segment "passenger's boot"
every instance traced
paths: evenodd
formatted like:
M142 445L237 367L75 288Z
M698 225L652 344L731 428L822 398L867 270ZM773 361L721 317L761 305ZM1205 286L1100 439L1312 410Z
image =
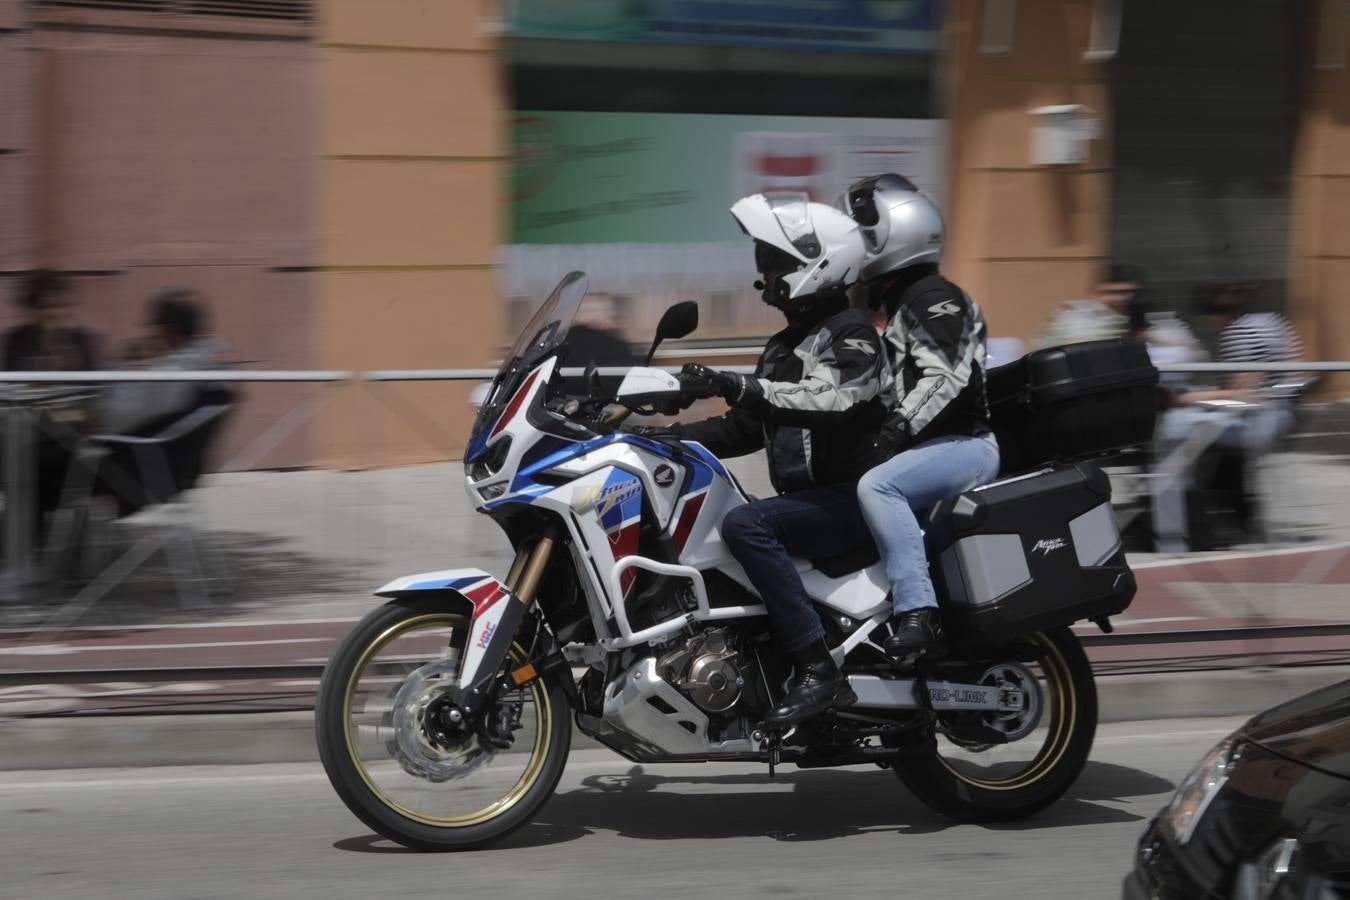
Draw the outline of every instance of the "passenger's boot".
M832 707L852 705L857 698L844 675L835 664L824 640L820 639L791 655L794 663L794 676L787 694L765 720L765 727L772 729L782 729L811 718Z
M884 641L884 650L890 656L897 659L921 654L929 658L945 656L948 649L939 610L933 606L901 613L896 620L895 633Z

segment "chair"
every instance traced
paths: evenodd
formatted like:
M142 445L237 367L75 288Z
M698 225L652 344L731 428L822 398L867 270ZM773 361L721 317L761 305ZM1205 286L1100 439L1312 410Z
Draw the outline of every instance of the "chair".
M233 392L225 386L212 384L200 390L196 406L186 414L176 413L144 426L134 435L101 434L90 437L91 444L108 452L104 464L100 467L97 490L116 496L119 506L119 517L124 517L147 506L166 503L179 494L194 487L204 467L205 456L234 402ZM135 474L130 481L118 477L118 472Z
M80 497L67 505L75 513L68 537L58 543L57 573L70 574L78 550L86 544L91 530L91 501L98 496L112 497L117 503L117 518L123 518L150 506L172 507L182 494L196 485L205 467L206 457L235 402L234 393L224 385L210 384L199 391L197 404L188 414L176 413L141 428L138 434L96 434L86 439L78 461L71 464L85 472L83 479L67 478L67 492ZM206 580L187 521L159 525L160 535L152 550L163 545L169 555L176 588L184 605L202 605L200 595L186 589L182 572L189 570L196 586Z

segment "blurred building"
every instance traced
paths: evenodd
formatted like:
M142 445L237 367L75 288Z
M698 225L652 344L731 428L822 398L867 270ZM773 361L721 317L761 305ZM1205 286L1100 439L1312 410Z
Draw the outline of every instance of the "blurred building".
M1144 267L1160 303L1179 304L1199 282L1222 277L1260 282L1264 304L1290 310L1315 357L1350 357L1350 319L1334 301L1350 283L1350 134L1345 2L1102 0L781 0L214 0L0 0L0 276L45 263L76 275L83 318L116 345L135 330L146 296L160 286L198 286L211 297L215 326L254 367L343 369L487 367L529 305L569 268L583 268L633 337L643 337L669 300L700 299L706 336L748 345L774 326L750 288L749 255L725 208L749 190L793 188L828 201L854 177L891 168L912 176L936 195L949 216L949 268L987 308L995 335L1030 337L1060 301L1088 295L1101 264L1114 258ZM338 390L308 425L251 465L380 465L459 455L470 418L467 384ZM312 389L251 386L231 431L232 450L244 447Z

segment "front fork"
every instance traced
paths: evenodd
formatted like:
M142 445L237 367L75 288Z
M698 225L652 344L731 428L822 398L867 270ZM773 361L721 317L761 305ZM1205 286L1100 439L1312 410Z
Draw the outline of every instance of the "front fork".
M555 537L550 534L542 537L532 545L524 546L518 551L501 590L497 595L475 605L454 702L466 717L473 718L492 694L493 683L499 673L526 612L534 601L555 545Z

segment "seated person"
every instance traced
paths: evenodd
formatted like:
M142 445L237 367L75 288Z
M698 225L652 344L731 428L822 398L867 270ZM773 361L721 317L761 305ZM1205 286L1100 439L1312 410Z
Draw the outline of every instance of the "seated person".
M878 461L871 440L882 417L890 374L882 344L867 316L848 305L846 290L856 280L864 249L858 227L838 210L797 195L756 195L737 201L731 213L753 241L762 300L783 313L787 326L770 338L751 377L688 365L680 380L690 398L723 397L732 409L722 416L673 426L671 430L725 458L766 450L772 483L779 496L757 500L731 510L720 525L723 539L766 606L780 649L793 661L794 677L788 692L765 720L766 727L781 729L857 699L832 657L822 622L792 561L793 556L832 556L866 544L869 534L854 492L857 479Z
M1163 470L1152 483L1154 531L1158 551L1179 552L1187 549L1185 495L1193 480L1193 462L1206 447L1199 447L1178 470L1167 459L1189 436L1210 434L1206 445L1241 449L1248 457L1263 455L1291 427L1298 390L1288 375L1239 372L1227 376L1221 388L1185 391L1172 398L1172 407L1160 417L1154 439L1154 460ZM1302 343L1286 319L1278 313L1248 311L1253 291L1247 285L1217 285L1206 294L1198 315L1206 330L1217 334L1217 361L1228 363L1285 362L1302 359ZM1238 412L1205 406L1232 400L1246 405Z
M224 344L206 334L198 295L193 291L175 290L162 293L152 303L147 336L129 347L125 365L148 370L209 370L223 367ZM132 436L153 436L198 407L204 385L193 382L127 382L111 385L99 409L103 431ZM175 457L171 448L168 462L173 485L142 484L141 462L130 448L117 445L101 466L96 491L117 497L120 516L128 515L149 504L167 499L157 494L167 488L174 493L181 487L180 472L195 468L196 460ZM186 448L189 456L200 449Z
M939 273L944 231L941 213L928 197L901 175L885 174L856 182L845 195L847 209L863 230L868 250L860 273L873 307L884 309L889 320L884 335L893 376L892 408L877 439L883 461L862 478L857 486L859 503L884 561L894 615L894 633L884 642L884 650L895 658L944 655L947 647L936 592L930 576L919 515L931 505L996 479L1001 455L991 430L985 384L987 326L979 305L962 289Z
M48 269L39 269L28 273L21 282L15 299L29 321L7 332L3 338L3 366L6 371L88 371L98 368L96 341L91 332L74 325L72 313L73 307L70 283L59 273ZM37 504L35 508L34 534L40 533L43 515L55 509L59 503L71 456L68 444L49 429L43 428L38 439L37 483ZM69 410L82 415L83 410L77 407Z
M161 294L152 302L145 339L131 344L124 365L149 370L209 370L223 367L224 344L205 334L205 323L198 293L188 290L171 290ZM196 406L201 385L191 382L114 383L105 394L99 411L102 431L126 434L144 434L190 411Z
M1131 326L1131 310L1133 299L1141 289L1142 277L1134 267L1115 263L1102 272L1094 298L1066 301L1055 311L1046 330L1037 341L1037 347L1048 347L1087 341L1125 337Z
M72 312L73 306L69 282L59 273L44 268L29 273L22 281L16 298L29 321L7 332L3 340L3 363L5 371L89 371L98 368L95 340L91 333L73 324Z

